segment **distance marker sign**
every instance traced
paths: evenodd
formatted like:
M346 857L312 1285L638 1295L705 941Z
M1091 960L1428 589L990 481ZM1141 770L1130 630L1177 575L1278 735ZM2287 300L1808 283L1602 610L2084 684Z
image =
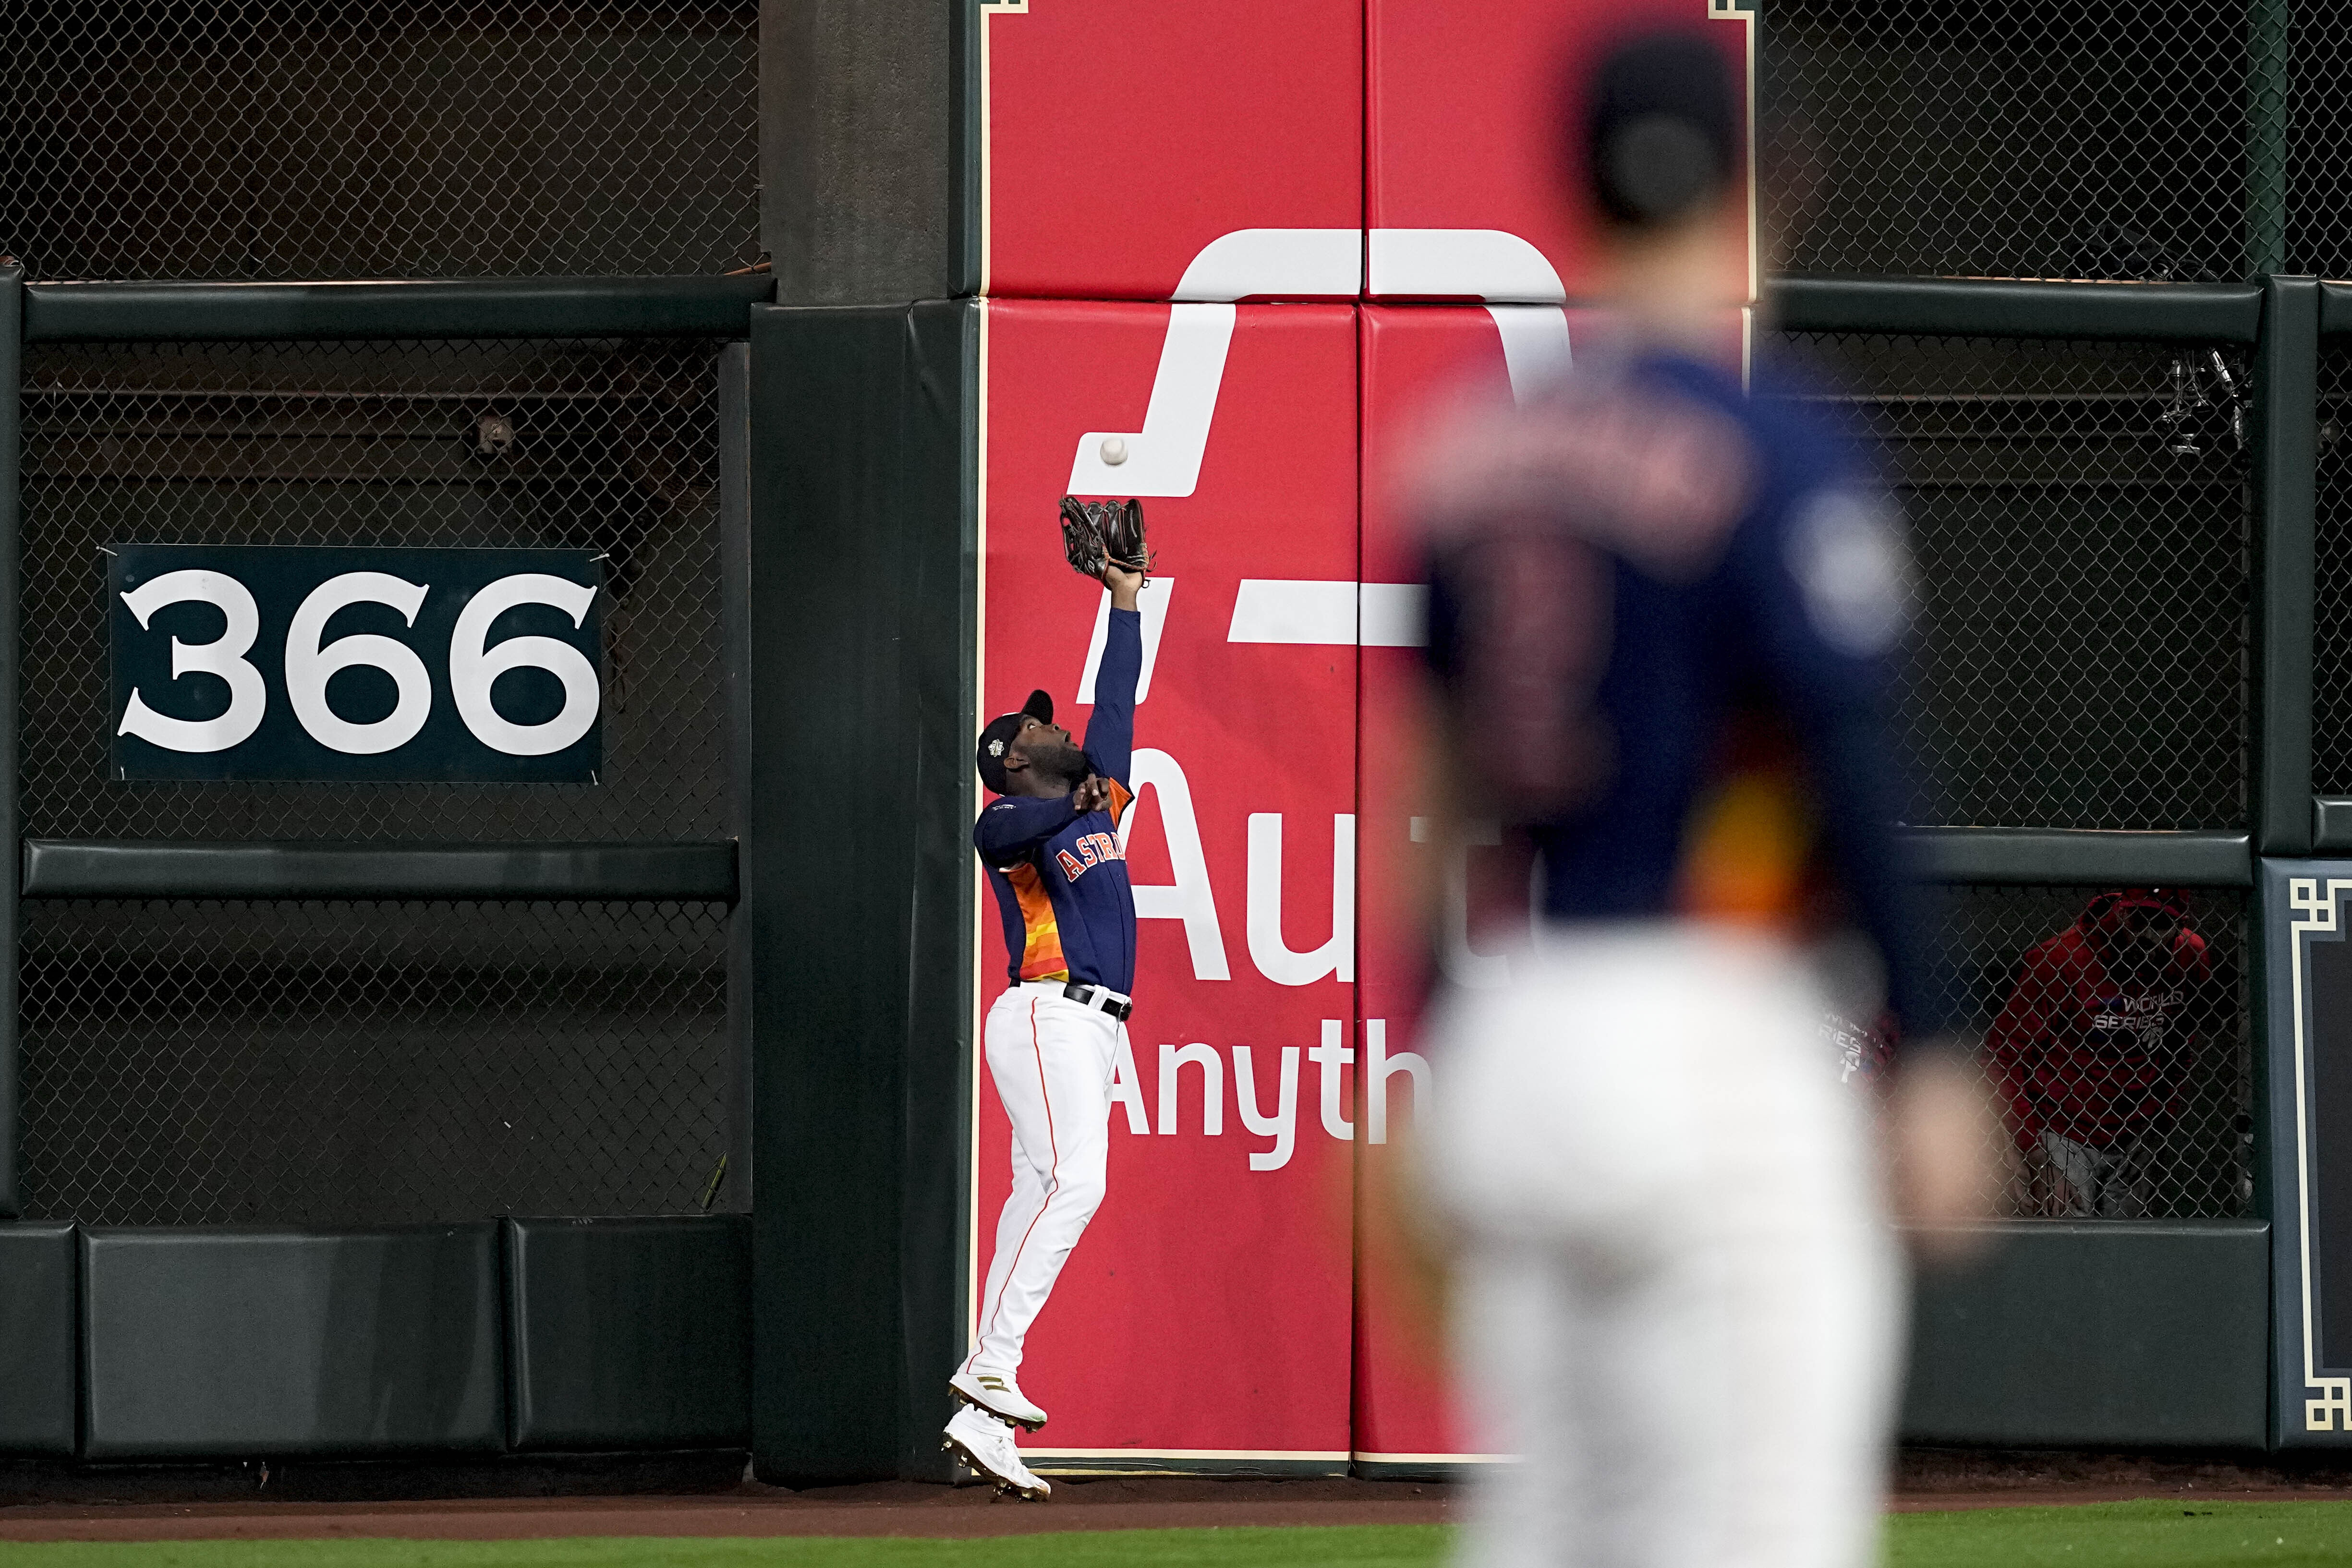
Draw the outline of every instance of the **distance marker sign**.
M107 550L106 585L111 647L110 774L117 782L169 779L597 782L602 758L601 563L585 550L115 545Z

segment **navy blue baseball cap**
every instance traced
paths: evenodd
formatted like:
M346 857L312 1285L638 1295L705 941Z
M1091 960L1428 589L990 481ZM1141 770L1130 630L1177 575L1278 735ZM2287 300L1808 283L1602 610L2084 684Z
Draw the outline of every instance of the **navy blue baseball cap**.
M1636 228L1675 222L1721 195L1734 177L1739 141L1738 99L1722 56L1698 24L1624 38L1587 76L1574 84L1583 103L1580 134L1584 177L1605 216L1619 225Z
M1008 745L1018 734L1029 717L1050 725L1055 708L1050 695L1043 689L1033 690L1021 710L1003 715L991 721L981 733L976 748L976 765L981 779L989 789L997 794L1006 793L1007 778L1002 760Z

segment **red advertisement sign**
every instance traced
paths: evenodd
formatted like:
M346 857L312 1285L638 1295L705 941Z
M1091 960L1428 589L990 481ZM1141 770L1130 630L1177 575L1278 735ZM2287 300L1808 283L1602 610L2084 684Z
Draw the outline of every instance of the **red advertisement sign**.
M1108 1196L1073 1253L1032 1336L1021 1382L1053 1418L1024 1448L1040 1465L1260 1455L1340 1465L1349 1453L1355 1008L1357 432L1354 312L1348 306L1208 306L991 301L985 318L983 707L1003 713L1043 685L1073 732L1082 731L1092 694L1089 665L1106 595L1064 563L1055 503L1064 493L1140 495L1160 564L1143 599L1145 664L1135 725L1137 802L1122 831L1139 920L1136 1005L1111 1115ZM973 1275L982 1273L1009 1179L1008 1128L983 1067L979 1074ZM982 1000L1001 988L1008 960L993 917L982 920ZM1104 464L1108 437L1123 443L1124 462Z
M982 4L984 292L998 296L1233 298L1277 289L1228 290L1212 242L1253 231L1325 231L1339 237L1339 287L1278 286L1283 298L1357 293L1362 187L1362 8L1358 0L1293 0L1278 5L1206 0L1174 5L1145 0L1025 0ZM1179 291L1198 261L1193 289Z
M1376 298L1553 301L1590 295L1593 215L1568 197L1570 146L1560 129L1577 110L1561 93L1569 62L1643 23L1680 24L1705 19L1717 33L1737 82L1751 82L1756 0L1613 0L1613 4L1563 6L1551 0L1489 0L1476 6L1432 5L1422 0L1370 0L1367 14L1366 224L1370 231L1368 293Z
M1136 805L1122 831L1139 916L1137 1000L1111 1115L1108 1194L1032 1334L1021 1381L1054 1418L1024 1449L1044 1469L1192 1459L1415 1464L1462 1458L1435 1340L1384 1264L1372 1195L1444 1068L1415 1038L1424 942L1399 915L1399 877L1428 872L1447 893L1441 963L1454 984L1481 984L1526 901L1496 855L1417 869L1415 784L1400 768L1412 723L1421 603L1409 545L1387 503L1390 468L1434 400L1520 395L1599 343L1597 322L1559 304L1591 287L1590 217L1563 200L1563 64L1639 16L1709 18L1740 81L1751 77L1753 0L1633 0L1643 11L1509 1L1467 12L1404 5L1146 7L1133 0L1025 0L982 4L984 266L982 721L1044 686L1074 732L1084 729L1107 597L1063 563L1055 506L1061 496L1141 497L1160 562L1144 602L1145 661L1136 727ZM982 1278L1010 1176L1008 1128L982 1064L977 1072L971 1277ZM993 911L983 911L980 1008L1003 986L1007 960ZM1727 319L1725 353L1740 352L1742 324Z
M982 0L982 12L983 292L992 296L1164 299L1372 298L1557 302L1589 291L1591 216L1565 198L1562 80L1567 61L1641 19L1711 21L1738 82L1752 78L1755 0L1639 0L1572 7L1526 0L1452 8L1402 0L1253 6L1225 0L1168 7L1133 0Z

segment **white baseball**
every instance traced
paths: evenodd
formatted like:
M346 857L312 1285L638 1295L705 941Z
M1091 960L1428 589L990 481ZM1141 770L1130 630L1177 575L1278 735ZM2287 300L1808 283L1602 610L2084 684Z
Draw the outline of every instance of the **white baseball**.
M1120 435L1108 435L1104 438L1100 444L1100 457L1105 465L1114 466L1123 465L1128 456L1127 444Z

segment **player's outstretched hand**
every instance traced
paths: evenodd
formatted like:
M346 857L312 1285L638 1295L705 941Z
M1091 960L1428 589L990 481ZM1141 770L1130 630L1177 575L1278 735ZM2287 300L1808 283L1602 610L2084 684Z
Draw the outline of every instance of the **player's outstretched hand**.
M1113 607L1121 610L1134 610L1138 608L1139 593L1146 580L1146 574L1139 570L1128 570L1114 563L1106 561L1100 579L1111 591Z
M1895 1218L1908 1228L1913 1249L1927 1260L1952 1260L1978 1250L1990 1238L1983 1228L1971 1223L1990 1218L1990 1195L2000 1186L1992 1152L1999 1143L1998 1126L1982 1077L1972 1057L1960 1051L1930 1048L1908 1052L1899 1066L1889 1118L1887 1155Z
M1099 776L1089 775L1072 794L1077 810L1082 813L1108 808L1110 798L1110 784Z

